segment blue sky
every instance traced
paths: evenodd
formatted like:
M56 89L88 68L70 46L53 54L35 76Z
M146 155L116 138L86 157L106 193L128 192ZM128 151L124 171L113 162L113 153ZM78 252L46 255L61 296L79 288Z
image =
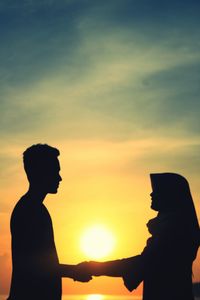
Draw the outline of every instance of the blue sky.
M96 138L121 139L138 138L151 135L153 130L155 135L192 136L197 137L199 133L198 115L200 106L199 95L199 30L199 19L200 5L198 1L84 1L22 1L18 4L8 1L2 1L0 6L2 43L1 50L1 131L4 136L37 134L44 130L45 136L52 127L65 130L62 138L72 137L79 138Z
M200 58L199 45L200 17L200 1L137 1L133 0L117 1L52 1L22 1L18 3L11 1L1 1L0 7L1 23L1 44L0 55L1 59L0 76L1 134L4 141L1 149L3 160L11 143L22 148L34 142L43 141L58 142L75 139L119 141L149 139L156 141L155 148L160 139L165 139L166 144L181 143L181 148L177 149L189 156L199 150L200 111L199 88L200 75L199 70ZM197 166L197 156L189 165Z
M118 164L117 155L121 156L118 172L134 174L136 170L143 175L153 171L173 171L185 175L191 182L198 214L200 217L199 194L200 162L200 123L199 119L200 107L200 1L110 0L51 0L41 1L27 0L21 1L1 0L0 5L0 34L1 38L0 57L0 123L1 145L0 151L1 173L1 187L3 192L0 196L1 206L8 222L12 204L11 190L20 185L22 177L21 154L25 148L34 143L44 142L57 146L64 153L69 154L68 147L74 143L81 144L80 152L85 153L84 146L90 144L92 156L98 156L97 144L102 151L101 145L109 145L109 158L115 157L114 164ZM7 256L6 252L2 252L2 257ZM77 163L81 163L80 157Z

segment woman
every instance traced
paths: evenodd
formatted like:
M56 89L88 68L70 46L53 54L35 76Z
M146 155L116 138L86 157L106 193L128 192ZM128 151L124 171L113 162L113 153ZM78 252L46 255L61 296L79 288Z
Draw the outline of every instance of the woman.
M123 277L125 286L131 291L134 289L143 281L144 285L143 290L143 300L194 300L192 289L192 264L196 256L200 241L200 234L198 222L188 182L185 178L178 174L170 173L150 174L153 193L150 195L152 200L151 209L158 211L158 216L148 222L147 226L151 236L147 241L146 246L140 255L125 259L101 263L95 262L90 262L86 267L90 269L92 275L98 276L102 275Z

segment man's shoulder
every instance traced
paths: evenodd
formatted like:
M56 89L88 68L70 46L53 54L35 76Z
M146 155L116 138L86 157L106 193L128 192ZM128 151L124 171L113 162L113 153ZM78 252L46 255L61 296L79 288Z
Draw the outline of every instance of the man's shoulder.
M38 219L39 211L36 206L32 205L28 200L23 197L19 199L19 200L16 204L12 212L11 217L11 227L13 223L14 224L20 224L23 226L28 223L29 223L35 219L35 220Z
M17 202L12 212L12 216L18 215L19 214L23 214L30 211L31 210L31 206L28 202L27 199L26 199L23 197L21 197Z

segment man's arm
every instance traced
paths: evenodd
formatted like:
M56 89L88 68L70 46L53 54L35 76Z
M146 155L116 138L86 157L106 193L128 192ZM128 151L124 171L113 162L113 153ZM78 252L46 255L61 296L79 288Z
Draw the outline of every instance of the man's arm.
M73 265L63 264L59 264L59 273L61 277L66 277L74 279L75 281L86 282L90 281L92 278L91 274L88 271L85 267L84 265Z

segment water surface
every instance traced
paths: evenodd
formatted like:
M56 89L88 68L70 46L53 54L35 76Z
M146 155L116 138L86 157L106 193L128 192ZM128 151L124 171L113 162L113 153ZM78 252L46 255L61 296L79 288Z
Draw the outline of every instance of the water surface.
M87 295L63 295L62 300L142 300L142 298L137 296L132 295L128 296L115 295L111 295L93 294L89 294ZM7 296L5 295L0 295L0 300L6 300L7 298ZM196 298L194 299L196 300L200 300L200 297Z

